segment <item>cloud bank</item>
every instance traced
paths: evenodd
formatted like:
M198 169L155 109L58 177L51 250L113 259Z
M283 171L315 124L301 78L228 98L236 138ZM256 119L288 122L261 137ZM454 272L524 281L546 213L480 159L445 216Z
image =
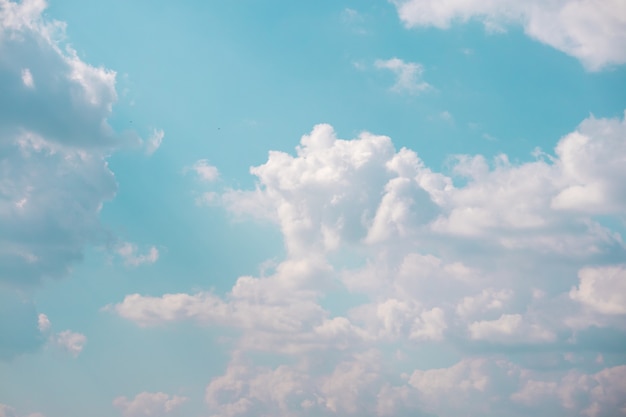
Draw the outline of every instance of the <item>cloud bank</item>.
M623 290L626 250L621 236L626 208L626 141L626 120L589 118L558 141L552 154L537 150L530 162L513 163L503 154L490 161L480 155L455 155L449 174L429 168L412 149L395 149L390 138L365 132L352 140L339 139L330 125L319 125L301 139L294 155L271 150L267 162L250 170L258 181L255 190L227 190L218 198L229 211L274 223L282 231L287 257L271 272L258 277L242 276L224 297L210 292L156 296L133 294L106 309L143 327L185 321L237 330L230 363L224 374L212 380L206 388L206 401L215 416L282 415L466 415L500 416L505 409L511 416L563 414L597 416L617 415L626 405L625 369L614 348L626 338ZM441 367L415 367L411 362L427 347L454 350L458 358ZM327 301L330 295L345 296L347 312L336 311ZM258 358L253 352L271 355L273 366Z

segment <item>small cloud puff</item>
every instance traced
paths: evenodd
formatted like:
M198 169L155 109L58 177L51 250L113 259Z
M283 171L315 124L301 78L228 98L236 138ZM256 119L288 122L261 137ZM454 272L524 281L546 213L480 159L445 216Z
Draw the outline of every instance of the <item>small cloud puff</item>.
M219 176L219 170L214 166L210 165L207 159L201 159L196 162L190 169L195 172L199 179L206 182L211 182L216 180Z
M51 323L47 316L43 313L38 315L38 327L39 331L43 333L47 332L50 328L51 327Z
M31 72L28 68L24 68L21 73L22 82L26 87L31 88L31 89L35 87L34 81Z
M155 129L150 137L146 141L145 146L146 154L151 155L161 146L164 136L164 131L161 129Z
M57 334L54 339L55 344L59 346L68 352L75 357L79 355L82 351L87 341L86 336L80 333L76 333L69 330L65 330Z
M430 84L422 80L421 77L424 70L421 64L409 62L405 62L401 59L397 58L393 58L388 60L377 60L375 63L376 68L381 69L386 69L392 71L396 76L396 82L391 88L392 91L400 93L418 94L431 88Z
M125 242L120 244L116 250L116 253L123 259L125 264L129 266L137 266L145 264L152 264L156 262L159 258L159 250L154 246L150 247L147 253L139 254L137 246L134 244L129 242Z

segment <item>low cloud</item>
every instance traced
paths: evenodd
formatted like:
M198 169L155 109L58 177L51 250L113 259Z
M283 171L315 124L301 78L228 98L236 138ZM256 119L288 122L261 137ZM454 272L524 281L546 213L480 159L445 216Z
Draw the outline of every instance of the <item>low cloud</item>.
M620 0L609 0L602 2L601 8L594 2L583 0L562 0L547 2L539 0L519 1L509 0L474 2L426 0L389 0L396 6L399 17L407 27L435 27L447 30L452 24L476 20L482 22L489 32L502 32L509 26L522 26L528 36L576 58L589 70L596 71L615 65L626 64L626 52L622 46L626 41L626 10Z
M121 396L114 399L113 404L115 407L121 410L124 417L157 417L167 415L177 409L189 399L175 395L171 395L161 392L143 392L138 394L132 399Z
M585 373L572 368L571 357L554 359L562 365L557 372L539 371L507 359L510 351L549 356L564 351L610 355L626 332L621 316L620 281L626 252L619 229L607 226L606 218L618 219L625 206L626 168L620 163L626 151L621 142L626 130L624 119L589 118L558 141L553 154L537 151L532 161L512 164L504 154L490 161L480 155L456 155L449 174L430 169L412 149L395 149L390 138L365 132L350 140L340 139L330 125L319 125L301 139L293 154L272 150L264 164L250 168L257 181L253 190L231 190L213 194L213 201L239 216L265 220L281 230L287 254L271 274L240 277L224 296L205 291L154 296L131 294L104 309L144 327L184 321L234 330L232 360L227 370L207 385L206 400L215 416L352 414L368 416L410 413L421 415L455 415L462 412L497 417L503 409L545 415L585 413L605 417L624 407L619 386L609 395L597 394L622 375L621 367L587 360ZM411 374L398 374L421 349L440 349L457 351L460 358L438 369L414 369ZM589 382L578 389L580 401L570 401L575 378ZM332 294L345 300L340 309L325 301ZM572 187L591 187L594 191L570 196ZM270 355L272 366L254 354Z

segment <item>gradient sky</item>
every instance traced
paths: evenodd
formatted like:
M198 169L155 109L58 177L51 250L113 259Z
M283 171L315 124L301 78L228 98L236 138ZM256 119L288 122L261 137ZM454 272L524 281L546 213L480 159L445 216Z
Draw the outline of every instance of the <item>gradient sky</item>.
M360 416L484 417L559 416L616 417L626 413L626 4L621 0L476 0L162 1L0 0L0 417L193 417Z

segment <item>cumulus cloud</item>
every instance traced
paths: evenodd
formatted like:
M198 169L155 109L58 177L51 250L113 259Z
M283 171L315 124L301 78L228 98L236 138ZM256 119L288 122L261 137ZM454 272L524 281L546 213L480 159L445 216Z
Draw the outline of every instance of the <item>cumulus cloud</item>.
M175 395L171 395L161 392L152 393L150 392L143 392L136 395L132 400L122 396L115 398L112 405L121 410L124 417L155 417L167 415L177 409L188 400L188 398Z
M626 315L626 268L623 264L618 266L598 267L590 267L582 269L579 273L580 282L578 286L571 289L569 294L571 298L579 302L589 308L602 314L615 315Z
M409 62L405 62L401 59L397 58L392 58L388 60L377 60L375 63L376 68L381 69L386 69L392 71L396 77L396 81L390 90L400 93L418 94L432 87L429 84L422 80L423 67L421 64Z
M623 300L609 291L620 292L625 251L619 227L610 226L623 212L625 175L623 139L626 131L624 120L590 118L558 141L553 154L538 151L530 162L513 163L503 154L490 161L479 155L455 155L449 173L437 172L426 165L412 149L396 149L389 137L364 132L351 140L340 139L330 125L319 125L302 137L293 154L271 150L265 164L250 168L257 181L253 190L227 190L213 198L239 217L247 215L273 223L281 230L287 254L270 274L240 277L225 295L204 291L156 296L132 294L105 309L145 327L182 321L234 329L233 358L227 370L208 385L205 398L215 416L278 415L393 415L405 412L420 415L499 415L505 409L522 416L534 411L544 397L527 400L541 390L555 393L544 398L553 415L568 414L610 415L624 406L617 399L622 391L604 395L601 390L621 375L619 367L593 363L586 372L570 370L542 371L503 359L508 351L549 353L561 349L608 354L614 347L589 340L598 328L624 337L624 326L606 317L621 317ZM420 349L452 346L464 359L439 369L415 369L411 375L395 373L412 354L419 358ZM571 402L572 380L578 378L590 382L579 389L583 400ZM327 299L334 296L346 299L338 312ZM250 354L260 352L271 357L272 366ZM571 196L572 186L594 189ZM399 349L408 354L396 356L388 354Z
M396 6L400 19L408 27L433 26L444 30L457 22L466 22L473 19L481 21L489 31L503 31L508 25L521 25L527 35L580 60L589 70L596 71L614 64L622 64L626 62L626 53L622 46L626 40L626 10L620 0L604 0L600 8L596 2L587 0L560 0L548 2L535 0L521 2L512 0L476 1L401 0L389 0Z
M55 344L63 349L72 355L72 356L77 357L82 351L87 341L86 336L80 333L76 333L69 330L65 330L55 335L53 340Z
M105 159L119 147L139 145L142 140L135 132L114 132L108 121L117 98L115 71L85 63L65 40L65 23L47 19L44 14L47 4L44 0L24 0L19 2L2 0L0 4L0 89L4 92L0 97L0 228L3 232L0 238L0 280L15 285L31 285L46 277L60 277L66 275L74 263L81 260L85 246L104 244L110 239L109 234L100 222L100 212L104 203L114 197L118 185ZM164 132L155 129L154 136L147 141L148 151L154 151L160 143Z

